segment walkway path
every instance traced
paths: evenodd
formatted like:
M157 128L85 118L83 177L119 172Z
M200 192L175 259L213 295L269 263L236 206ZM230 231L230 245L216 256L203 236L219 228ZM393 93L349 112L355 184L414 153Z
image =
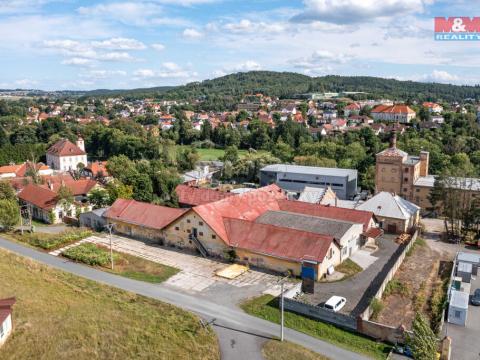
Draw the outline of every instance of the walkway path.
M197 296L189 295L165 285L154 285L118 276L65 260L4 239L0 238L0 247L40 262L85 278L172 304L194 312L208 320L215 319L215 330L219 332L222 326L242 335L249 334L255 339L261 337L276 337L280 331L278 325L246 314L238 309L219 305ZM284 334L286 339L325 355L332 359L354 360L367 359L360 355L337 347L333 345L299 332L287 328ZM236 355L227 353L228 348L221 345L222 353L225 359L240 358L239 354L248 352L248 349L237 348Z

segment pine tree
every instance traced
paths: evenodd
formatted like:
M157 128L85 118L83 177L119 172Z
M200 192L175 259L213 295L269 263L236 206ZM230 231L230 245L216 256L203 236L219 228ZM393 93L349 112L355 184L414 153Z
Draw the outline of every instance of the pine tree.
M413 336L407 339L408 344L411 348L415 359L418 360L435 360L438 346L438 342L436 337L434 333L431 329L427 320L421 313L417 313L413 322L412 326Z

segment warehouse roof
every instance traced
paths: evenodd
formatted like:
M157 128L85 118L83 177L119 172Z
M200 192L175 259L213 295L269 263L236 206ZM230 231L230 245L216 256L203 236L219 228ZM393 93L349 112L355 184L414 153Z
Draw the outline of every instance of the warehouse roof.
M271 164L273 165L268 165L262 168L261 171L279 172L292 173L313 175L324 176L329 176L348 177L350 181L350 179L356 179L358 175L357 170L351 169L331 168L321 167L307 166L284 164Z
M365 202L359 205L356 209L361 210L370 211L379 216L398 219L407 220L416 215L421 208L397 195L395 195L389 192L380 192Z
M194 206L205 204L217 201L233 195L235 195L226 191L222 191L206 188L202 188L181 184L176 187L175 191L178 197L178 202L185 205Z

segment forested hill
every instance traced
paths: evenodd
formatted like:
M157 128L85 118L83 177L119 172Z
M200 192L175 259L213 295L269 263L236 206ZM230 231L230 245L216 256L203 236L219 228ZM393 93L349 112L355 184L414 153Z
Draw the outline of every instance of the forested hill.
M190 83L184 86L116 91L108 91L104 94L135 97L154 97L164 99L185 99L190 100L202 98L207 102L220 105L232 105L236 103L246 94L261 93L265 95L287 98L297 94L317 92L363 91L369 95L354 95L358 98L366 97L371 98L385 98L407 101L413 100L422 101L462 101L469 98L480 99L480 86L460 86L436 83L426 83L360 76L335 76L311 77L297 73L264 71L253 71L245 73L238 73L200 82ZM97 90L86 95L102 95L102 91Z

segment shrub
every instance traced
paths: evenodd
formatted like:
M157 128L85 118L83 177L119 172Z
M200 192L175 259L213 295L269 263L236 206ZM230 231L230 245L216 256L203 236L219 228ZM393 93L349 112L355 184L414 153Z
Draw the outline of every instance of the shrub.
M77 241L92 235L92 231L88 230L79 229L65 232L61 234L30 233L26 233L22 236L16 236L17 239L24 242L36 247L39 247L45 250L52 250L58 248L67 244L73 242Z
M408 296L409 292L409 289L405 284L400 281L396 279L392 279L387 285L382 296L387 297L390 295L395 294L403 296Z
M381 311L383 310L384 306L383 302L380 300L376 298L373 298L370 303L371 313L371 318L372 320L376 320Z
M84 243L66 250L61 254L64 256L72 260L84 263L88 265L95 266L100 266L107 267L110 263L110 252L92 243ZM114 254L114 261L120 259L118 255Z

